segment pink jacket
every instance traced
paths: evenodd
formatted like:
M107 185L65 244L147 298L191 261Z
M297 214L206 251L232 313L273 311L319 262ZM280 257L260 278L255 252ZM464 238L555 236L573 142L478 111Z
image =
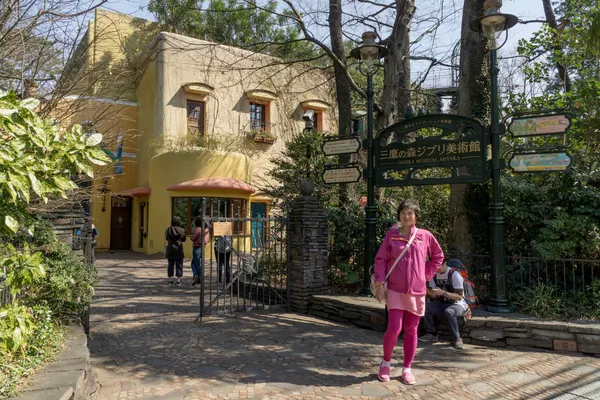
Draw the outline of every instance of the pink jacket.
M443 262L444 254L439 244L435 238L429 231L419 228L414 241L409 249L398 263L388 279L387 288L396 292L414 295L426 295L426 284L434 275ZM386 275L414 232L415 226L411 227L411 232L408 237L401 234L397 225L394 225L388 232L376 255L374 269L375 278L377 282L384 282ZM429 261L425 261L429 255Z

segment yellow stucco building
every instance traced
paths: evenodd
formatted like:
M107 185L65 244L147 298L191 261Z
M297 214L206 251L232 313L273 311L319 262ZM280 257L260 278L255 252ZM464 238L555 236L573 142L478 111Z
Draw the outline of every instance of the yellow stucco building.
M300 64L286 64L272 57L170 33L157 32L155 24L99 8L72 62L73 94L65 98L58 109L67 123L88 123L104 135L107 152L120 157L116 164L98 169L93 184L92 220L101 234L97 238L97 250L132 250L149 254L162 252L164 248L164 232L174 214L181 217L187 230L191 232L194 217L199 214L201 200L205 199L208 214L213 217L245 217L266 216L271 199L259 190L268 180L266 173L273 167L268 160L284 150L286 140L304 128L303 114L308 110L314 111L316 127L322 131L334 131L334 91L331 75ZM191 257L191 242L187 240L186 256ZM248 235L239 225L237 234Z

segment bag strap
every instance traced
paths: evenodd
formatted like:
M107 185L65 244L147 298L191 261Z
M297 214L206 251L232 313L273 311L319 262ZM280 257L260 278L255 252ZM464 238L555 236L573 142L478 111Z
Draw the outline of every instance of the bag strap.
M403 250L397 258L392 266L388 272L385 281L387 282L388 279L391 274L397 265L398 263L402 258L412 244L415 238L418 231L418 228L415 227L415 230L413 234L409 240L407 244Z

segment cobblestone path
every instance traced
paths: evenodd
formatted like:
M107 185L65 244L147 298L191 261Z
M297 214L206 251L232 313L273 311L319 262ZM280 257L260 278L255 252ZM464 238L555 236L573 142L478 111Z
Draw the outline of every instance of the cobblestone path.
M171 288L166 284L166 260L127 253L98 254L98 265L101 277L92 309L90 346L92 367L99 386L93 397L100 400L137 399L314 399L365 399L388 398L425 399L600 399L600 359L574 355L469 346L461 352L441 343L419 348L413 368L418 384L411 387L398 382L399 368L394 368L392 382L382 384L377 381L376 371L381 355L381 333L361 329L308 316L282 312L245 312L231 316L207 319L200 323L193 323L198 314L198 289L191 288L189 263L186 259L184 286ZM401 346L396 350L397 362L401 356Z

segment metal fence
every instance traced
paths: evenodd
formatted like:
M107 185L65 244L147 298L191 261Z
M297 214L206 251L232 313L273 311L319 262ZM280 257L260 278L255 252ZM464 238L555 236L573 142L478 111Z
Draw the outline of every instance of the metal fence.
M228 314L239 311L277 307L289 308L289 243L287 236L289 221L285 218L212 218L207 220L212 226L209 243L201 261L202 278L200 294L200 319L204 316L219 314ZM225 235L220 237L230 236L230 251L224 252L216 245L218 236L223 227L231 230L231 235Z
M600 279L600 260L570 259L553 259L519 256L507 256L506 261L507 283L512 296L516 295L521 289L542 283L553 288L557 295L567 298L586 292L594 280ZM475 286L481 299L489 298L492 272L491 263L491 257L487 255L457 254L447 254L447 257L461 259L468 269L469 275Z
M0 275L0 307L4 307L3 306L12 304L12 297L9 290L8 286L6 286L6 278L4 275Z

